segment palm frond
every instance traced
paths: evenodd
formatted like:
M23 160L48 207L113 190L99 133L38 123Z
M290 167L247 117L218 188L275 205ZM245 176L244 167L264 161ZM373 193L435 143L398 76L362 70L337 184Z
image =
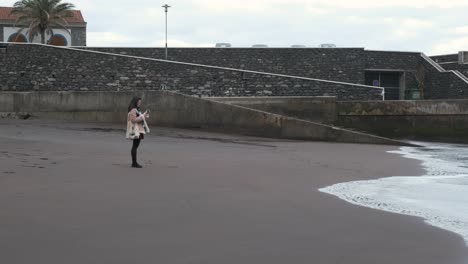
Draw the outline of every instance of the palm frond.
M71 30L66 26L69 24L65 25L57 21L53 21L51 25L55 27L57 27L63 29L71 34Z
M68 32L68 23L65 18L74 16L72 10L75 6L70 3L62 3L62 0L21 0L14 3L11 15L16 15L17 17L15 24L16 25L23 28L28 28L28 35L30 35L30 39L35 36L40 34L43 39L46 33L51 33L53 36L53 26L58 26L67 30Z

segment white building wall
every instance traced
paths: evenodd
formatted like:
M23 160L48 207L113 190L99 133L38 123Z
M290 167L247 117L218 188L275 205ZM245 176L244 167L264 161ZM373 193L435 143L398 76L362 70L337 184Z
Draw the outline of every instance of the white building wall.
M54 34L57 35L59 34L63 36L67 41L67 46L71 46L72 45L71 40L71 35L69 31L62 29L54 29ZM4 41L6 42L10 36L16 33L17 33L20 28L14 27L5 27L4 30ZM32 42L35 43L41 43L41 39L40 35L39 35L34 38ZM20 33L23 34L28 40L28 42L31 42L28 37L27 30L25 29ZM46 42L52 37L48 34L46 34Z

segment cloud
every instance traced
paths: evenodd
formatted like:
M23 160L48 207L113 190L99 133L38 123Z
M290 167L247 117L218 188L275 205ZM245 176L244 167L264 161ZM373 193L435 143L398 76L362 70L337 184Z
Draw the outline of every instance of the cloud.
M320 16L325 15L329 15L334 13L334 10L331 8L318 7L311 4L307 4L305 8L305 12L309 13L310 14Z
M468 18L465 13L468 8L468 0L307 0L134 0L101 0L98 5L96 0L62 0L74 3L82 12L88 24L88 44L94 46L133 46L137 47L164 46L165 30L165 16L162 6L166 3L170 5L168 16L168 34L170 46L187 47L213 46L218 42L229 42L235 47L249 47L256 43L264 43L272 47L288 47L293 44L301 44L311 47L316 47L321 43L334 43L341 47L362 47L373 49L432 52L450 49L451 54L462 48L460 41L468 32ZM0 6L11 6L16 0L0 0Z
M463 26L461 27L456 27L452 32L456 34L460 34L465 35L463 34L468 34L468 26Z
M432 22L428 20L424 20L411 18L401 19L401 24L398 26L404 27L408 27L414 29L429 28L433 26L433 22Z
M407 28L416 29L429 28L433 26L433 22L428 20L417 19L413 18L403 18L387 17L382 20L387 24L396 26L399 28Z
M443 8L468 7L468 1L464 0L381 0L377 1L373 0L355 0L351 1L347 0L239 0L235 1L229 0L218 0L214 1L210 0L198 0L199 5L209 10L226 11L241 10L247 12L262 12L266 10L274 9L275 6L288 4L289 5L298 5L311 6L315 5L323 7L328 7L348 9L379 8L398 7L421 8L428 8L432 7L439 8Z
M275 11L274 3L270 0L243 1L241 0L234 1L216 0L217 1L209 0L197 0L195 3L199 8L205 12L223 13L228 12L238 12L260 14L270 14Z
M370 21L366 18L353 15L345 17L345 21L349 23L361 24L365 24L369 22Z
M132 43L132 39L130 37L123 35L118 34L111 32L87 32L87 42L88 46L110 46L123 45L127 44Z
M390 25L390 32L392 37L400 39L415 39L424 33L424 30L431 29L434 25L432 21L412 18L405 18L387 17L383 19L384 24Z
M464 38L460 38L448 40L437 44L433 46L432 50L432 54L449 54L456 53L459 51L464 51L468 50L468 37L462 37Z
M215 47L215 43L192 43L181 40L175 39L168 39L168 47ZM165 39L161 40L159 40L151 42L152 46L161 47L165 47Z
M468 6L468 2L464 0L382 0L378 1L372 0L355 0L351 1L343 0L329 0L331 1L323 0L296 0L306 2L319 3L325 5L333 6L339 8L349 8L353 9L372 8L404 7L415 8L429 8L427 7L446 8L461 7Z

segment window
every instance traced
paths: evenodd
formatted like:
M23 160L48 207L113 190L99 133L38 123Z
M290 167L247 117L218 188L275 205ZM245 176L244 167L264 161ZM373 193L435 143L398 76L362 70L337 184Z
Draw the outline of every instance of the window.
M365 71L365 85L378 86L385 88L385 100L400 100L400 84L401 72L395 72Z
M24 43L28 42L26 37L22 34L15 33L9 36L11 37L8 38L8 42L17 42Z
M67 46L68 43L66 39L63 35L58 34L54 34L56 35L52 36L48 42L48 44L58 46Z

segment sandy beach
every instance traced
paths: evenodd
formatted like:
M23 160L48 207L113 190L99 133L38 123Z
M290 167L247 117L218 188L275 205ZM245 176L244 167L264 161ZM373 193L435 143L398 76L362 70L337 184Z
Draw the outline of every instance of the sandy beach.
M352 205L333 196L319 192L319 188L342 182L396 176L415 176L424 174L419 162L385 152L399 148L388 146L345 144L272 140L166 128L152 128L152 134L145 138L139 150L139 157L144 169L130 169L130 141L124 139L123 126L38 120L0 120L0 263L16 264L83 263L198 263L202 264L239 263L324 263L373 264L377 263L466 264L468 260L468 248L460 236L425 224L420 218L384 212Z

